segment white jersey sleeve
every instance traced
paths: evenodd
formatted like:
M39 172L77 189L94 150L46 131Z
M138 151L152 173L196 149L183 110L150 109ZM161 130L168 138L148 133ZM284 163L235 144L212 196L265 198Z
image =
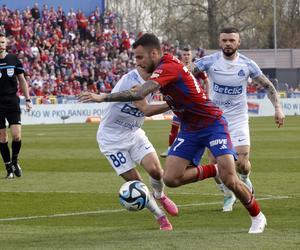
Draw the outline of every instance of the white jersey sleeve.
M256 63L242 54L238 53L237 56L234 60L226 60L223 56L223 52L218 52L202 58L197 61L194 65L201 71L205 71L208 75L210 82L209 96L212 101L223 110L225 117L229 120L231 119L248 120L247 91L248 77L255 78L263 74L262 72Z
M106 109L101 119L97 134L97 140L100 146L108 147L117 143L121 146L121 144L127 145L128 140L132 139L137 131L142 127L145 117L143 112L136 108L132 102L111 102L107 104ZM145 82L139 74L138 71L134 69L123 76L112 90L112 93L128 90L134 86Z

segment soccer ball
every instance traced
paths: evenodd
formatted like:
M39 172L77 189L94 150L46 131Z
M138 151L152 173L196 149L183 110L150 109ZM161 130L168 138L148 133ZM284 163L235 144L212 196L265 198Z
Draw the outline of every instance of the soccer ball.
M121 205L125 207L127 210L132 211L137 211L141 210L148 204L150 196L150 193L146 185L140 181L134 180L136 181L131 181L124 183L121 187L119 191L119 198Z

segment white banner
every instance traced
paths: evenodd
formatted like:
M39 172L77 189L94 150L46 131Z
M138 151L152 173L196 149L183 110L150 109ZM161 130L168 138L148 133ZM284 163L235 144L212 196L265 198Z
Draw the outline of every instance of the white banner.
M94 117L99 117L103 112L105 108L106 104L104 103L94 103L90 104L77 103L73 104L48 104L34 105L32 111L28 112L25 111L25 106L21 106L22 114L21 118L22 120L22 124L48 124L71 123L86 123L87 118ZM263 99L248 99L248 110L250 116L274 116L274 109L271 103L267 97ZM281 104L285 115L300 115L300 98L292 98L288 99L280 99ZM159 115L151 118L156 120L163 119L167 119L168 116Z
M104 109L106 104L102 103L95 103L89 104L78 103L74 104L49 104L33 105L33 109L29 112L25 112L25 106L21 106L22 115L21 116L22 124L48 124L71 123L84 123L88 117L95 116L100 116Z

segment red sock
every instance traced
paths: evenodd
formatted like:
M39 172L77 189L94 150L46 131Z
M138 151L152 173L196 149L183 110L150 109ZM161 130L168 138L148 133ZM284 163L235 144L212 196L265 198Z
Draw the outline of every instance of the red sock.
M202 180L207 178L214 177L217 175L217 170L215 164L209 164L211 165L198 166L197 169L198 173L197 171L197 178L198 180Z
M179 129L179 125L177 124L173 124L172 122L172 124L169 136L169 146L173 146L172 145L178 134Z
M260 209L259 205L256 200L254 196L251 196L251 197L250 201L246 204L244 204L244 205L248 211L251 216L253 217L257 216L260 213Z

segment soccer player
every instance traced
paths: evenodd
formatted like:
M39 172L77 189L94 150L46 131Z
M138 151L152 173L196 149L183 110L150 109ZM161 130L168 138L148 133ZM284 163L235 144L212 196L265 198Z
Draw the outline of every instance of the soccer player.
M111 165L117 173L127 181L138 180L142 181L141 176L135 167L135 163L142 165L150 177L150 182L154 191L146 207L153 213L159 224L161 230L172 230L172 226L165 214L158 206L155 200L158 200L168 213L174 216L178 214L178 209L174 202L169 199L164 193L164 184L162 180L163 172L156 152L153 146L141 128L145 119L145 115L149 116L169 110L168 104L154 105L147 105L151 98L151 94L144 99L139 101L129 102L113 102L108 105L99 126L97 134L97 139L100 150L106 157ZM136 85L142 84L150 75L141 68L138 68L131 71L122 77L113 89L111 93L115 93L130 89Z
M180 127L180 122L179 118L175 115L173 115L173 118L171 124L171 129L169 135L169 144L168 149L164 152L159 155L163 158L165 158L168 154L168 152L170 148L175 140L178 134ZM194 65L192 62L192 53L191 46L187 44L185 44L181 50L181 59L182 63L186 66L188 70L192 72L193 70ZM198 80L202 82L204 87L208 86L208 78L205 72L200 72L197 76ZM195 161L197 161L196 158Z
M268 92L268 96L275 109L275 120L279 128L284 122L284 117L279 101L277 92L273 85L263 73L256 63L242 54L238 52L240 41L239 31L235 28L225 28L221 30L219 37L219 45L222 51L204 57L195 62L194 73L207 72L211 84L209 86L209 98L222 109L225 117L228 123L228 127L232 141L234 147L238 157L236 163L236 168L240 178L254 194L254 189L249 177L251 169L251 165L249 160L250 150L250 142L249 123L247 101L247 86L249 77L258 85L262 86ZM223 212L232 211L233 205L236 200L234 193L220 181L216 180L220 189L224 194ZM211 153L209 153L211 163L216 161Z
M265 216L261 211L255 198L244 184L238 177L236 173L234 159L235 154L227 128L227 123L225 119L222 115L222 111L209 100L203 90L189 70L176 58L169 54L162 55L160 43L157 37L153 34L146 33L137 40L133 45L133 49L136 60L138 66L144 69L149 73L153 72L151 76L140 88L123 91L118 93L102 94L94 98L93 93L83 93L79 96L79 100L87 102L91 100L101 102L132 101L141 100L149 94L158 90L163 94L167 103L172 110L179 118L181 122L181 129L166 158L163 179L165 184L170 187L178 187L185 184L202 180L211 177L218 177L227 187L231 189L248 211L251 217L252 224L248 232L254 234L263 232L267 222ZM189 167L189 164L199 152L204 152L205 147L209 148L216 159L217 165L213 164L203 166Z
M7 40L4 34L0 32L0 150L7 172L6 178L10 179L15 177L13 176L21 177L22 173L21 167L18 163L18 157L21 147L21 112L19 104L21 99L17 96L18 86L18 81L26 101L26 110L30 112L32 105L29 94L27 83L24 77L24 70L22 65L17 56L6 52ZM12 156L10 156L10 152L8 144L8 136L6 128L6 119L9 124L12 140L11 148L12 150Z

